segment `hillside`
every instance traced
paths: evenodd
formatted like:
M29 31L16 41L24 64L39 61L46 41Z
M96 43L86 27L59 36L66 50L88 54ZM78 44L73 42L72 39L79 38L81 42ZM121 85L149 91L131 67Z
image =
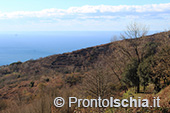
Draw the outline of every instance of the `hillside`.
M7 74L13 72L23 72L35 74L41 73L44 69L53 69L58 71L59 72L66 73L72 71L70 72L78 71L82 69L85 70L86 67L90 67L93 63L95 63L100 55L105 54L103 55L112 54L115 50L116 52L117 47L116 46L117 44L122 45L124 44L124 41L118 41L114 42L97 46L79 50L68 53L61 54L49 56L47 57L35 60L31 60L21 63L23 62L18 62L10 64L12 65L6 66L1 66L1 73L0 71L1 77L3 74ZM169 37L170 31L168 32L164 32L144 37L141 39L135 40L144 43L150 42L153 41L157 42L162 41L165 36ZM10 70L6 69L5 71L5 68L10 68ZM69 69L69 67L72 67L72 69Z
M117 41L97 46L79 50L68 53L54 55L39 59L35 60L31 60L24 62L16 62L9 65L3 66L0 67L0 99L6 102L10 100L16 101L21 100L24 104L28 104L32 102L39 97L36 96L41 94L40 93L44 86L49 90L54 87L58 90L62 90L64 88L68 85L71 90L76 90L73 88L79 88L79 84L81 86L82 81L86 74L90 72L95 69L97 69L95 65L99 62L104 62L102 68L105 69L105 68L109 69L109 67L104 65L110 64L115 62L119 63L120 69L123 70L126 66L118 62L125 58L125 54L122 54L119 47L121 45L126 45L125 40L121 41ZM170 43L170 31L166 32L163 32L147 36L140 38L134 40L139 44L139 50L142 51L144 47L143 46L149 42L159 43L159 48L164 47L165 43ZM114 84L119 84L116 74L112 73L110 77L115 81ZM131 45L127 45L129 50L133 56L134 52ZM114 72L119 73L121 72L113 64L113 68L116 69ZM128 63L129 62L128 58L123 60ZM126 39L129 40L133 40L135 39ZM121 73L119 76L121 79Z

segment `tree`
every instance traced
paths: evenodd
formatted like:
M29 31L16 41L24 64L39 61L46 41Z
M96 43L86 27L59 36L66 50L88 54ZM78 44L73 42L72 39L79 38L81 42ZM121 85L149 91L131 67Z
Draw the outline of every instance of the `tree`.
M155 66L154 65L154 59L153 61L154 57L153 56L149 56L151 57L146 58L143 62L139 64L137 74L138 74L140 78L141 84L143 86L143 90L145 93L146 87L147 85L148 87L149 81L150 83L153 79L151 78L156 75L152 72L151 67Z
M141 63L139 64L137 73L140 78L141 84L142 85L144 89L142 90L145 92L146 87L151 80L152 76L154 76L153 71L152 73L151 67L155 66L155 61L154 56L156 53L158 45L159 44L154 42L150 42L146 44L144 48L145 48L145 52L143 53L145 53Z
M105 98L111 93L110 90L110 83L112 83L112 78L106 68L105 70L103 67L103 65L99 64L98 63L95 67L95 69L85 74L85 77L83 83L83 91L85 91L86 96L89 96L95 98L102 97L100 98Z
M126 31L123 33L126 35L122 35L122 38L126 39L130 39L139 38L147 35L147 34L149 30L149 28L145 25L140 24L136 22L134 22L130 23L128 26L127 24Z
M139 48L140 42L136 40L133 39L136 39L141 38L147 35L148 31L148 27L146 27L146 25L139 24L135 22L133 23L132 23L128 25L127 24L127 29L124 33L124 34L125 35L121 34L121 38L127 43L125 46L128 45L132 47L134 52L134 55L131 53L133 52L129 52L126 47L120 46L120 47L125 55L129 57L129 59L133 59L135 57L133 57L135 54L135 56L137 59L139 63L140 63L140 62L142 58L142 52L140 55Z
M121 84L122 84L120 76L122 73L122 67L121 69L122 65L120 64L122 64L116 56L115 54L117 54L116 50L115 52L114 50L114 54L104 55L100 56L100 57L104 62L109 69L110 69L113 74L114 76L115 74L115 76L119 82Z
M139 93L140 91L140 81L139 77L137 73L137 69L142 60L143 58L143 51L140 51L139 48L141 42L136 39L141 38L144 36L148 33L148 27L146 27L146 25L139 24L135 22L132 23L127 26L126 32L125 30L124 34L121 34L121 38L124 40L125 44L123 45L119 45L120 52L128 59L129 59L130 62L132 62L132 64L127 65L127 67L125 70L124 76L128 76L129 74L129 72L134 76L138 78L135 79L139 82L137 84L132 82L135 87L137 87L136 92ZM132 73L129 71L127 69L132 70L133 70L133 73ZM129 48L130 46L132 50L130 51L129 52ZM132 80L133 82L133 77ZM135 67L136 69L134 69ZM135 39L137 40L134 40Z
M141 83L144 87L144 91L149 81L150 82L154 84L154 88L155 92L159 92L163 87L165 87L170 84L170 80L169 82L170 76L170 58L170 47L168 46L163 46L162 48L158 48L161 50L157 53L159 54L156 54L157 48L159 44L151 42L151 44L150 42L146 48L147 51L144 57L144 59L140 64L138 68L138 73L141 79ZM163 44L165 44L164 42Z
M138 87L140 84L140 79L138 75L137 74L138 62L135 58L133 61L132 59L132 62L126 66L125 70L122 75L123 75L123 82L127 84L127 85L131 87L132 86L139 88ZM138 91L138 90L139 89L135 90Z
M162 79L163 83L163 87L164 87L170 84L170 47L165 47L167 48L162 48L162 49L156 58L156 65L157 66L153 67L153 72L160 78L158 79Z

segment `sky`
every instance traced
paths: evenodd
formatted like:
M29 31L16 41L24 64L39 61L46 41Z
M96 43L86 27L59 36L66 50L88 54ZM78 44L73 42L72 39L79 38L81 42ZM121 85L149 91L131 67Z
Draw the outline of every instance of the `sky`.
M130 23L135 21L136 22L144 24L149 26L150 30L157 30L162 31L166 29L170 29L170 0L144 0L140 1L134 0L26 0L0 0L0 31L118 31L122 30Z

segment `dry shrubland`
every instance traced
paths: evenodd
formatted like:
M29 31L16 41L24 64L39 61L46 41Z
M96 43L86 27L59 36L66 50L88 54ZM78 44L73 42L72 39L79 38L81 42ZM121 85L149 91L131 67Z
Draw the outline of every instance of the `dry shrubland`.
M93 47L59 55L55 55L35 60L31 60L26 62L18 62L5 66L0 66L0 112L5 113L71 113L80 111L84 113L95 112L127 112L128 110L132 112L143 111L143 112L148 110L152 112L156 110L160 112L168 112L169 104L169 99L167 93L169 93L170 75L169 76L170 68L170 49L169 45L170 39L170 31L146 36L142 36L142 38L130 39L125 39L121 41L117 41L107 44ZM88 108L76 108L76 104L70 108L68 106L68 97L73 96L80 98L97 98L99 95L103 98L107 98L111 96L122 99L124 95L129 96L128 93L133 88L137 88L136 93L134 92L134 96L142 96L144 98L151 98L152 95L158 95L162 97L162 108L158 109L143 109L138 108L134 109L128 108L111 109L111 108L92 109ZM66 101L65 107L60 108L56 108L53 104L54 97L64 97ZM140 84L135 84L134 78L129 75L130 70L135 70L132 74L140 78ZM155 47L156 47L155 51L150 51ZM154 54L147 54L152 52ZM156 46L153 44L159 44Z

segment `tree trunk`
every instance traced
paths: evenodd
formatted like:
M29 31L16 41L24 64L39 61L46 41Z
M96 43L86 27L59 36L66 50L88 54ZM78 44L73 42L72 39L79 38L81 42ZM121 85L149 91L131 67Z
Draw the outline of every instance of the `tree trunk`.
M137 91L135 92L139 93L140 91L140 84L138 84L137 87Z
M147 85L144 85L143 90L145 94L146 86Z

